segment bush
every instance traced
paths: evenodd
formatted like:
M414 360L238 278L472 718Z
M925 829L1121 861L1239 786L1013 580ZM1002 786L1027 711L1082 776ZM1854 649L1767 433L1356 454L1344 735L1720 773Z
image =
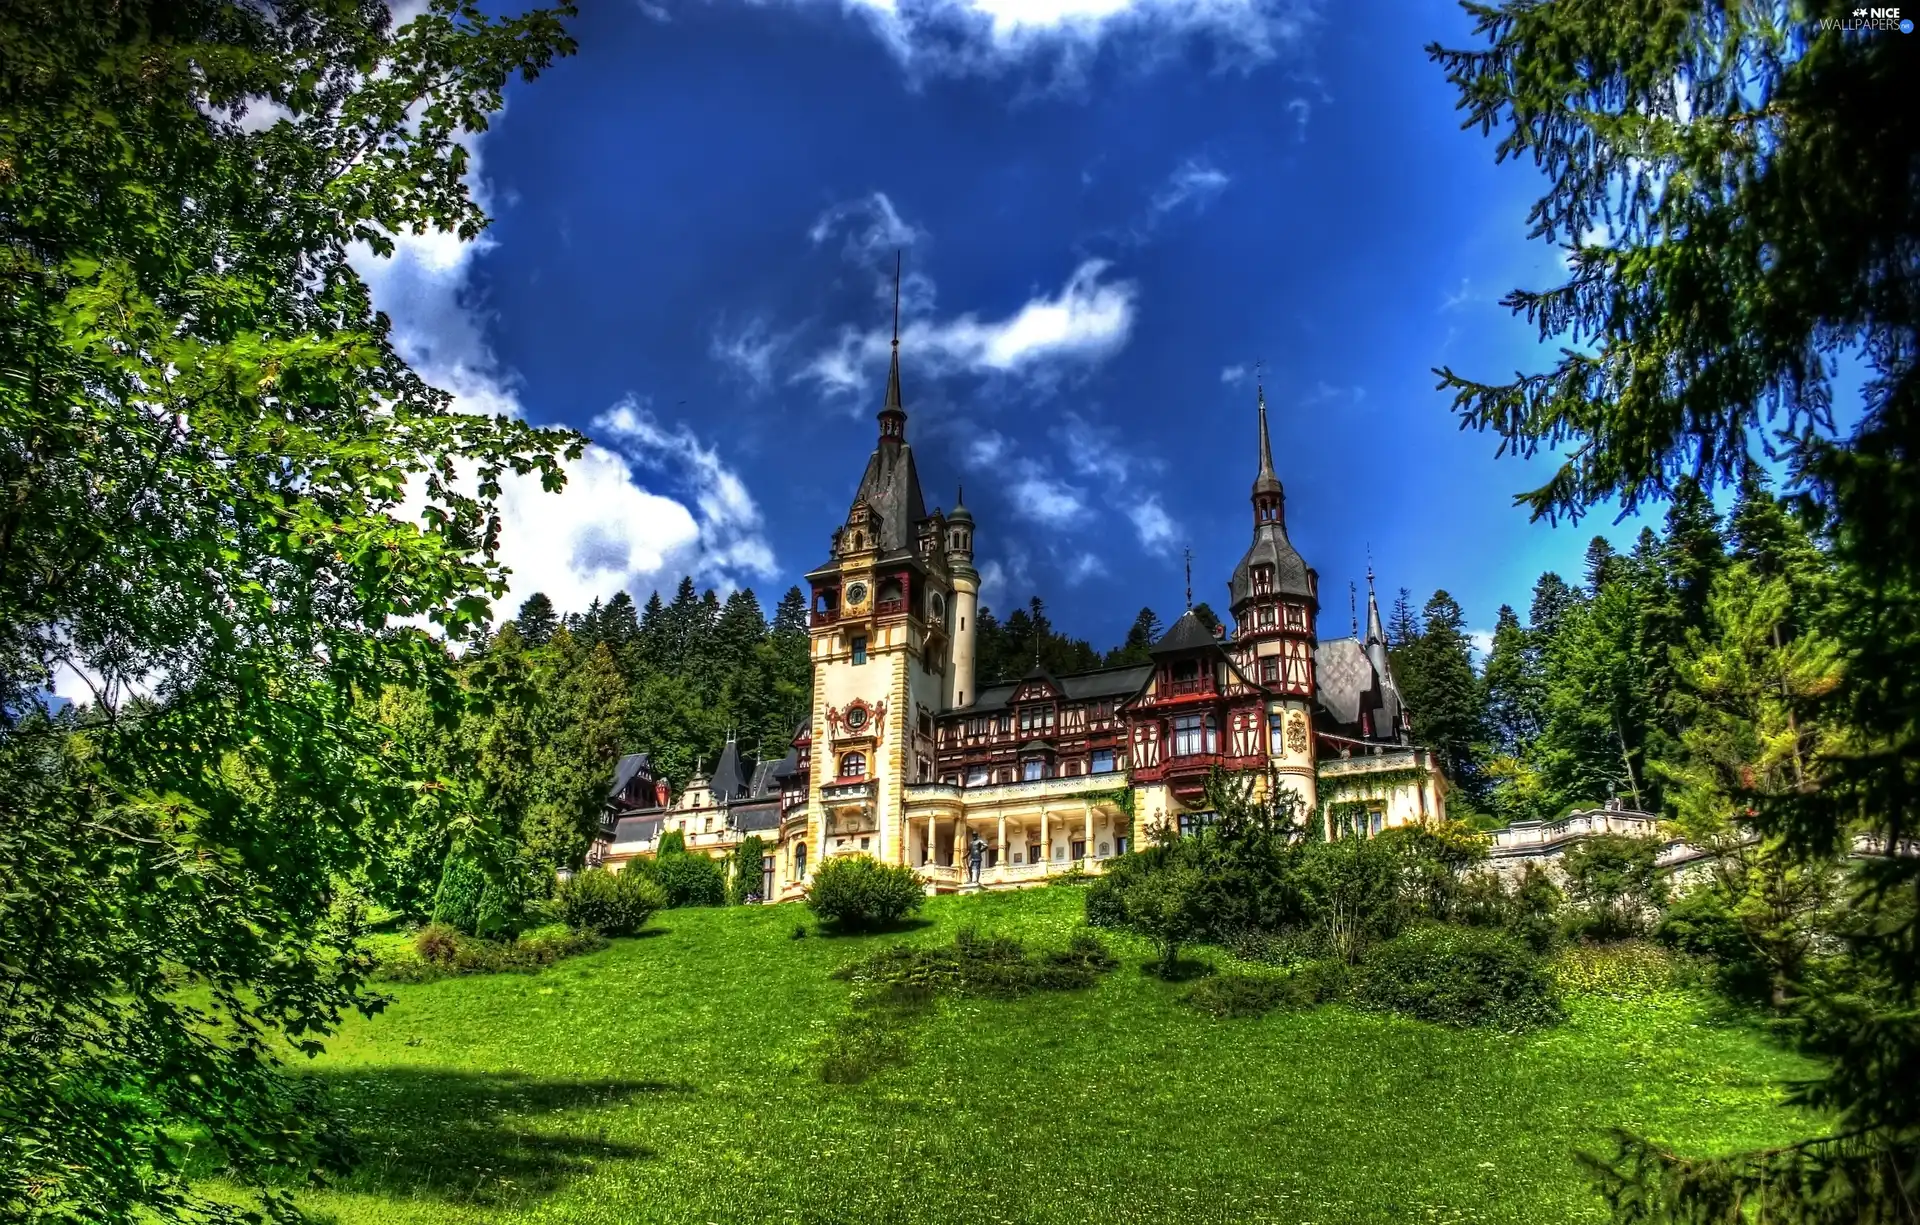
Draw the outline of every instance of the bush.
M1362 969L1357 982L1357 1000L1363 1005L1450 1026L1489 1025L1512 1030L1553 1023L1562 1017L1555 980L1537 955L1511 935L1480 929L1434 925L1416 928L1378 946Z
M560 922L573 929L609 936L629 936L639 931L653 914L667 905L668 896L663 887L640 872L612 871L597 868L580 872L561 885L556 894L554 909Z
M1588 838L1568 850L1562 860L1568 898L1580 908L1569 924L1570 933L1596 941L1615 940L1643 933L1666 898L1666 882L1659 876L1657 858L1661 843L1656 839L1604 834Z
M605 940L595 934L553 924L507 941L482 939L464 935L441 923L421 929L409 950L383 958L372 975L376 980L394 982L421 982L447 976L499 972L534 972L565 958L605 947Z
M726 900L726 875L721 863L703 855L662 852L653 862L651 874L665 894L669 907L708 906L724 905Z
M1012 998L1040 991L1076 990L1087 986L1118 965L1118 959L1090 932L1076 932L1065 949L1030 955L1020 940L1000 934L983 934L971 926L960 929L951 945L930 947L898 945L835 971L835 977L854 981L864 1003L921 1004L942 993L975 997Z
M1228 1018L1256 1017L1277 1009L1302 1010L1341 998L1346 989L1348 972L1344 964L1330 959L1307 964L1287 975L1220 975L1204 979L1183 997L1192 1006L1215 1017Z
M873 931L893 925L920 910L926 896L918 874L910 867L885 865L865 854L829 857L816 868L806 903L822 924L839 932Z
M1682 985L1687 977L1683 963L1666 949L1639 940L1601 946L1573 946L1562 951L1551 963L1551 971L1562 989L1618 998L1654 995Z
M432 914L434 924L470 934L476 930L482 896L488 883L483 869L472 858L454 853L446 859Z
M746 904L749 900L762 901L770 900L759 896L763 881L762 862L766 853L766 842L757 835L748 835L731 855L731 868L728 886L728 903L734 905Z
M677 830L664 831L659 837L656 846L656 857L664 857L677 854L685 854L686 850L684 832Z

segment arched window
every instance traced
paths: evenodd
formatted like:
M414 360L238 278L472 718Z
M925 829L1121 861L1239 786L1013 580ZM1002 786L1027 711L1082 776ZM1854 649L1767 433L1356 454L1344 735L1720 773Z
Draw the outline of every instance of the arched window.
M865 754L858 752L851 752L844 755L840 761L839 777L853 779L866 777L867 763Z
M804 876L806 871L807 851L805 842L795 844L793 855L793 874L796 881Z

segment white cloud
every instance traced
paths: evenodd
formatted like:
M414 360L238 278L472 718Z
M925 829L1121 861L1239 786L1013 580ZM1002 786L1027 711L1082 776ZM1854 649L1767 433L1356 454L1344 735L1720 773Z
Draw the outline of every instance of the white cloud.
M1063 364L1095 364L1121 349L1129 338L1136 313L1136 288L1131 282L1105 279L1109 266L1104 260L1082 262L1057 294L1034 296L1006 317L985 321L972 312L948 319L910 318L902 323L902 350L912 354L915 367L932 378L955 374L1043 376L1056 373ZM867 392L885 364L892 335L886 329L863 330L844 327L835 343L815 356L794 378L813 381L827 395L859 395Z
M1150 553L1164 553L1171 547L1178 527L1164 510L1157 495L1150 495L1145 499L1128 506L1127 514L1133 524L1141 546Z
M621 449L590 443L578 459L566 463L567 485L557 494L544 492L537 476L503 476L499 559L509 568L509 591L495 611L496 621L512 615L524 597L542 590L563 610L580 610L622 588L643 594L687 572L721 586L773 573L772 555L759 533L758 513L739 478L685 430L660 426L635 403L622 403L600 419ZM460 411L527 418L517 378L501 366L485 336L486 315L471 297L470 274L474 258L492 248L488 235L466 243L451 234L396 235L394 256L383 260L362 247L353 262L371 288L375 305L392 319L394 344L425 380L451 393ZM488 196L475 139L468 180L483 207ZM660 477L644 483L636 477L636 461Z
M1182 164L1154 196L1150 206L1153 213L1159 215L1168 213L1191 201L1197 211L1202 211L1230 185L1232 179L1204 159L1195 158Z
M1294 97L1287 102L1286 111L1296 120L1298 138L1304 142L1312 108L1311 104L1305 97Z
M1105 565L1099 557L1089 552L1082 552L1066 568L1064 578L1067 585L1074 586L1090 578L1103 575L1108 571Z
M710 341L709 353L712 358L744 382L752 393L759 395L769 391L775 379L775 366L794 339L793 333L775 333L765 319L755 319L736 329L730 329L724 323L717 327Z
M1045 461L1025 452L998 432L984 431L968 442L962 459L971 469L991 471L1019 513L1026 519L1049 530L1064 530L1082 523L1090 513L1086 490L1058 478Z
M1239 385L1245 382L1249 374L1249 368L1242 363L1225 367L1220 371L1220 380L1223 384L1232 385Z
M843 253L854 263L868 263L897 250L913 246L926 238L925 232L904 220L886 193L875 191L861 198L837 204L825 211L808 230L809 239L818 247L837 234L845 234Z
M1360 385L1335 386L1323 381L1317 381L1313 389L1298 398L1298 404L1302 407L1310 407L1338 400L1349 400L1356 404L1363 402L1366 396L1366 389Z
M911 77L976 75L997 76L1038 63L1051 67L1053 88L1078 87L1103 44L1124 42L1135 55L1158 59L1175 54L1189 42L1210 47L1220 67L1247 70L1274 59L1302 41L1315 18L1319 0L789 0L794 4L835 2L841 10L862 17Z
M1493 645L1493 632L1489 630L1470 630L1467 635L1471 650L1483 660L1490 655Z

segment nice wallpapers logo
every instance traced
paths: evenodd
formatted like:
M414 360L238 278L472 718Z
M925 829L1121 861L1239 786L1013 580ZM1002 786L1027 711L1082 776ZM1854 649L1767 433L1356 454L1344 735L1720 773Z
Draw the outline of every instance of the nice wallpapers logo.
M1870 31L1898 31L1902 33L1913 33L1914 21L1903 17L1899 7L1861 7L1855 9L1850 17L1824 19L1819 23L1823 29Z

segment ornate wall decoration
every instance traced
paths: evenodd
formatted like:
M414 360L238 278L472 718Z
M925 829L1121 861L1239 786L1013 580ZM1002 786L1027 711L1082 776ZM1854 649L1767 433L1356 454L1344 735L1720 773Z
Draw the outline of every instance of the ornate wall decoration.
M1286 739L1289 751L1295 755L1304 755L1308 747L1308 735L1304 717L1296 711L1289 719L1286 732Z

